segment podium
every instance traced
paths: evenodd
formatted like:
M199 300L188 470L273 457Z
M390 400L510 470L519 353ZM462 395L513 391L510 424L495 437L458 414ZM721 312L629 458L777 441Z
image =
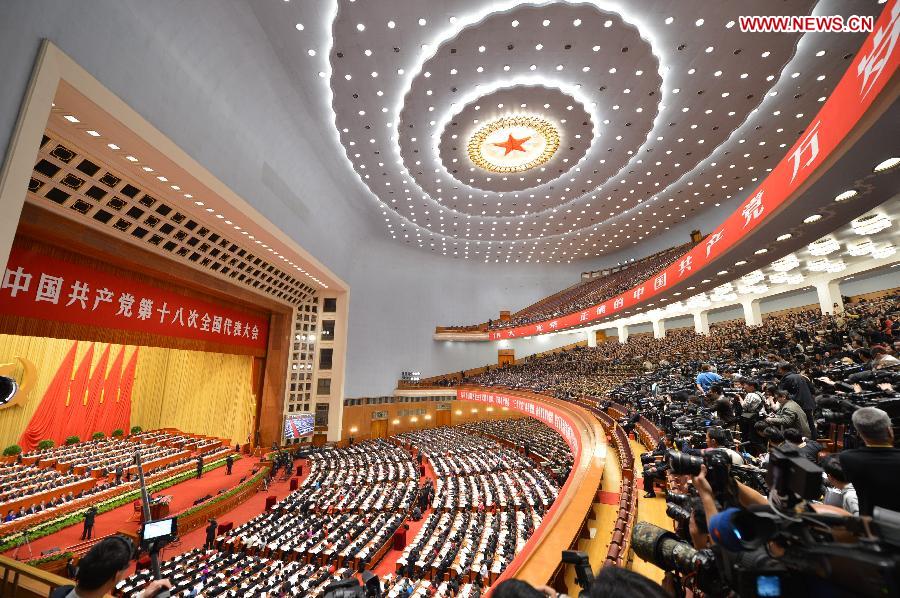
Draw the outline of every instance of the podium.
M394 532L392 543L393 541L393 549L402 551L406 546L406 530L401 527Z
M267 495L265 503L265 511L269 511L273 508L277 501L277 497L274 495Z

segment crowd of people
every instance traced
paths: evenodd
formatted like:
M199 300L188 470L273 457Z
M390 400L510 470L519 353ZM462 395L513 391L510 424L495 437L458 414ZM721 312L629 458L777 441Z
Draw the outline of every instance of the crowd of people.
M660 272L686 253L694 244L689 243L665 250L628 265L622 269L603 276L587 279L514 313L508 321L489 321L489 329L501 329L519 326L554 318L599 304L633 287L648 278Z
M525 455L541 463L556 474L557 481L561 483L567 478L573 464L574 457L564 439L555 431L536 419L523 417L496 420L473 422L461 425L460 429L510 444Z
M126 469L133 464L135 451L140 451L142 462L145 468L149 470L154 468L154 463L182 452L181 446L174 446L167 443L151 444L140 442L137 436L127 438L103 438L29 452L22 455L23 460L37 459L34 466L62 468L67 471L82 470L89 474L94 471L99 471L101 476L113 473L118 469Z

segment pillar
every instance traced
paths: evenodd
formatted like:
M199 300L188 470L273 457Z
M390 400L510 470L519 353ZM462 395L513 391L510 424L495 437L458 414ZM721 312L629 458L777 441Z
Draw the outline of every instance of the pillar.
M653 333L655 339L660 339L665 337L665 326L663 318L658 320L652 320Z
M762 324L760 305L759 299L743 299L742 304L744 314L744 318L747 326L757 326Z
M596 329L590 328L585 331L587 343L587 347L597 347L597 333Z
M814 285L817 293L821 310L823 314L832 314L836 311L843 312L844 308L839 286L839 279L832 280L816 282Z
M708 319L708 311L693 312L695 331L698 334L709 335L710 331Z
M628 326L624 324L619 324L617 327L618 342L622 343L626 343L628 339Z

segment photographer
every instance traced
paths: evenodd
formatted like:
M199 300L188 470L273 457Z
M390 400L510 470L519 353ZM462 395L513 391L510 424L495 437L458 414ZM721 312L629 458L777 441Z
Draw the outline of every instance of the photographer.
M704 394L707 393L712 386L721 382L724 379L715 372L710 364L703 364L701 367L701 372L696 375L696 386L699 391Z
M759 392L759 382L752 379L745 378L740 383L746 393L741 401L742 412L739 421L740 430L742 439L750 442L750 452L757 454L764 450L765 440L756 431L754 426L760 419L760 414L764 407L764 400L762 396Z
M874 407L864 407L854 411L851 422L866 446L839 452L840 463L847 481L853 485L858 494L860 515L872 515L875 505L891 510L900 511L900 449L894 448L894 436L890 418L885 411Z
M859 516L859 506L857 493L852 484L848 482L841 466L839 455L831 454L822 459L821 466L826 473L828 485L825 492L824 504L841 507L853 516Z
M125 537L116 535L105 538L93 547L79 561L76 587L66 586L58 588L50 594L50 598L102 598L111 593L118 582L127 577L133 551L131 541ZM151 598L164 589L169 589L173 586L170 581L165 579L151 582L138 594L138 598Z
M788 391L779 388L775 394L777 402L779 406L775 414L765 419L767 423L778 426L783 430L787 428L795 428L799 430L803 437L807 438L811 437L811 433L806 414L799 404L790 398Z
M674 448L674 435L670 434L666 434L660 441L660 443L654 451L642 454L641 459L644 464L643 471L643 480L644 498L655 498L656 496L653 485L656 479L666 479L666 472L669 468L668 464L663 460L668 451Z
M791 399L800 406L802 410L806 415L808 426L811 429L815 422L814 415L815 403L809 379L797 372L795 366L788 362L780 362L777 366L777 370L781 378L778 385L778 389L787 391ZM811 437L810 433L804 433L804 437Z

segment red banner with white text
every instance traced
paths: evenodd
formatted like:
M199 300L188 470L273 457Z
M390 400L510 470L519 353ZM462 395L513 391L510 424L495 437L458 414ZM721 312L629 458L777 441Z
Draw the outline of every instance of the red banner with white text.
M144 283L118 277L113 274L52 257L14 245L0 284L0 314L87 325L263 349L267 348L268 319L257 315L245 313L210 302L188 297Z
M638 305L682 281L694 276L721 254L745 238L797 190L849 134L896 72L900 58L898 43L900 36L900 0L891 0L885 7L872 32L865 41L848 69L805 132L749 198L702 242L661 272L629 290L598 305L551 320L490 332L489 340L497 340L545 334L603 319Z

